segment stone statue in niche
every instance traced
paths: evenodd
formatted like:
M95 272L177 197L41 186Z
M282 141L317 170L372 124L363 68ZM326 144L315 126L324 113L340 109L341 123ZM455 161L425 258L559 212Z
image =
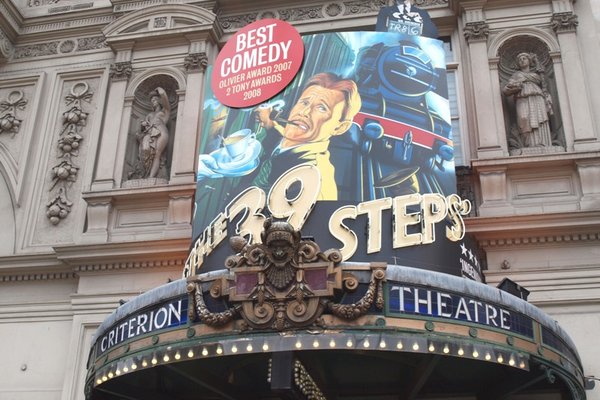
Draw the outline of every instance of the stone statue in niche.
M505 95L514 97L518 132L524 147L552 147L552 134L550 124L550 118L553 114L552 100L547 88L543 68L540 69L536 54L531 53L521 53L516 56L519 70L513 73L508 82L502 90Z
M150 93L150 100L153 110L140 122L140 129L136 134L136 138L138 145L138 155L132 171L128 174L128 179L144 179L161 177L160 175L166 176L166 150L169 140L169 131L167 127L167 123L170 117L170 109L169 100L166 92L162 87L158 87Z

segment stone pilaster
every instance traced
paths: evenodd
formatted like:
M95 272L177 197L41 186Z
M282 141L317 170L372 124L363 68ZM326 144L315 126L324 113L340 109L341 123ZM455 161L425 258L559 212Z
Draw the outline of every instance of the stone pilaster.
M477 139L477 155L478 159L501 157L506 155L506 144L503 131L498 129L496 112L497 106L495 98L494 82L492 80L488 57L487 41L489 33L489 26L486 21L481 2L466 3L463 17L465 24L463 30L467 41L471 64L470 72L473 89L473 95L476 120Z
M114 176L119 138L123 116L124 100L129 79L132 73L131 56L131 49L127 47L117 52L115 63L110 68L109 74L111 79L108 92L106 111L104 115L103 129L101 133L101 140L97 158L98 162L92 185L92 191L103 190L109 190L114 188L115 180Z
M561 51L567 93L568 105L572 114L573 128L573 150L580 151L600 150L600 141L594 129L588 93L588 86L586 82L577 39L577 29L578 21L577 17L570 9L568 2L560 1L553 2L554 11L550 23L557 36Z

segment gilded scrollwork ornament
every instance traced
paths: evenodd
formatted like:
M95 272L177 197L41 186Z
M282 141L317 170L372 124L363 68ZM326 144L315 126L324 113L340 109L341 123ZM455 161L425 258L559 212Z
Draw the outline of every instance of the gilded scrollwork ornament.
M17 117L17 110L24 110L27 103L27 101L24 97L24 93L20 90L15 90L8 94L7 99L0 101L0 124L0 134L5 133L11 133L13 138L18 133L23 120L18 118Z
M383 306L382 283L385 277L385 265L373 263L370 285L360 300L352 304L340 304L333 302L338 293L355 291L360 285L359 280L350 271L344 271L341 265L342 255L336 248L322 252L314 241L305 239L289 223L267 219L261 234L261 242L250 244L240 236L231 238L230 243L236 253L226 259L225 265L230 271L213 282L208 290L203 291L199 282L191 278L188 288L195 315L206 325L218 326L231 322L239 316L244 322L240 325L253 329L274 329L280 331L324 324L322 314L328 310L334 315L347 320L352 320L367 313L374 304L380 310ZM210 296L211 300L227 304L224 311L211 313L206 303L206 296Z
M81 133L82 129L86 124L89 113L85 112L83 108L83 102L90 103L93 93L89 91L89 85L83 81L74 84L65 100L68 109L62 113L62 126L57 143L60 162L51 168L50 172L52 181L50 192L56 189L56 193L46 205L46 216L53 225L57 225L69 215L73 204L68 198L68 189L77 180L79 168L74 162L73 158L79 155L80 142L84 139Z

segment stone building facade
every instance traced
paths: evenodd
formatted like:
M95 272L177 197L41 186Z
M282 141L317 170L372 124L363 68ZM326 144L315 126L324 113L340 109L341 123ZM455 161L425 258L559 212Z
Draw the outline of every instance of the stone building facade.
M206 66L215 59L219 48L236 30L259 18L278 18L290 22L302 33L343 30L373 30L378 11L388 0L348 1L310 1L174 0L8 0L0 2L0 224L0 350L4 357L0 365L0 399L82 399L88 352L96 327L123 301L181 276L190 243L196 164ZM600 376L600 352L595 334L600 328L600 113L600 76L595 72L600 60L600 0L417 0L413 3L428 10L446 44L459 191L476 204L466 226L487 253L486 283L494 286L507 276L532 292L529 300L556 319L567 330L578 346L586 375ZM543 146L524 141L515 96L504 89L519 68L520 53L535 54L548 108L542 111L549 123L550 141ZM163 110L163 137L168 137L154 173L136 173L143 141L142 122ZM157 88L163 88L167 102L158 108L153 101ZM588 391L589 400L600 399L599 389Z

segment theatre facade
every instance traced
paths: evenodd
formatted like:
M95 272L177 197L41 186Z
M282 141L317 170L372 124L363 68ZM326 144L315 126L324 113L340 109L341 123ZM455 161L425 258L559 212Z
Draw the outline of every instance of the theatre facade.
M600 61L600 1L422 0L397 3L385 0L313 2L154 0L11 0L0 3L0 222L0 349L2 353L0 399L360 399L600 399L595 383L600 370L597 340L600 287L600 117L592 111L600 107L600 77L593 72Z

